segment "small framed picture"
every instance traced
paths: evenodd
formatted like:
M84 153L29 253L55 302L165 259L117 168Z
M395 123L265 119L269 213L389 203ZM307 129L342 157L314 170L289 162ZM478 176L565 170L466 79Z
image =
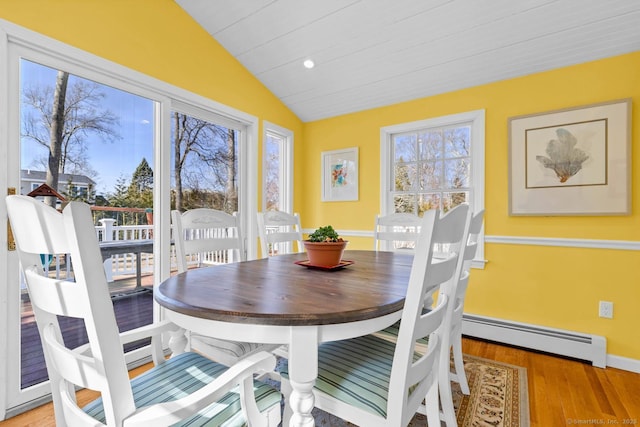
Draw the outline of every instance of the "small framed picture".
M322 201L358 201L358 147L322 152Z

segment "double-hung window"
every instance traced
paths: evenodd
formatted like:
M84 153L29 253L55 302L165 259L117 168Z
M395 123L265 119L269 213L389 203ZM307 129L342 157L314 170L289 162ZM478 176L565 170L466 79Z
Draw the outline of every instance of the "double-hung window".
M445 212L462 203L469 203L474 213L484 208L484 110L474 111L385 127L381 129L381 201L380 214L385 215L398 212L411 213L421 216L426 210L435 209ZM483 249L481 244L475 259L483 259Z

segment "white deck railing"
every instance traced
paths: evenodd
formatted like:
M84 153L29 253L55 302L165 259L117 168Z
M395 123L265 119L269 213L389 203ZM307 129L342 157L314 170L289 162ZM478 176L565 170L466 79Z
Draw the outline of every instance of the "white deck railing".
M115 225L115 220L111 219L103 219L99 221L101 225L96 227L96 231L99 241L118 241L149 240L153 238L153 225L121 226ZM136 274L136 256L133 254L125 254L121 255L114 255L109 259L105 260L104 264L108 282L111 282L116 275L125 275ZM199 254L187 255L187 266L196 266L220 264L237 261L234 252L229 250L223 250L221 251L215 251ZM153 272L153 254L141 253L141 273L146 273ZM206 235L201 237L230 237L224 231L218 230L205 230ZM174 257L172 256L172 268L174 268ZM195 236L190 235L186 238L195 238Z
M116 226L114 219L101 219L95 229L99 242L145 240L153 239L153 225ZM136 266L137 258L134 253L113 255L103 262L108 282L112 282L115 276L130 275L136 275ZM188 256L187 266L200 266L204 264L221 264L235 261L233 251L218 251L210 253ZM65 262L66 255L56 255L51 262L50 266L55 266L55 277L60 278L70 277L70 263ZM140 257L142 274L153 272L153 253L142 253ZM172 255L172 268L175 267Z
M153 225L123 226L114 226L115 220L109 219L100 221L102 225L94 227L99 241L138 240L143 240L152 239ZM125 275L136 275L136 258L135 254L118 254L104 261L104 267L108 282L112 282L114 276ZM56 278L65 280L71 276L70 264L67 260L67 254L54 255L51 259L42 259L44 269L49 269L50 274L55 274ZM141 273L146 273L153 272L153 254L141 253ZM20 287L24 290L27 288L21 273ZM54 268L53 272L50 267Z

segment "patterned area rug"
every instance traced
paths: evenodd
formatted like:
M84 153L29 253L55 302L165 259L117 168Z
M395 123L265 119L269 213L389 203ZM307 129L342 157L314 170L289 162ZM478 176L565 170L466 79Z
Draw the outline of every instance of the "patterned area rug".
M462 394L457 383L452 383L452 388L457 417L457 422L460 427L483 425L501 427L530 427L528 393L527 372L525 368L463 354L465 369L471 392L469 396ZM421 425L427 425L425 420L422 424L411 424L416 426Z
M455 410L457 415L457 422L460 427L483 426L508 427L530 427L528 395L527 372L524 368L464 354L463 359L471 393L467 396L462 394L457 383L452 383ZM350 427L352 424L318 409L313 409L316 426L341 427ZM427 425L425 416L417 414L410 423L411 427L422 427Z

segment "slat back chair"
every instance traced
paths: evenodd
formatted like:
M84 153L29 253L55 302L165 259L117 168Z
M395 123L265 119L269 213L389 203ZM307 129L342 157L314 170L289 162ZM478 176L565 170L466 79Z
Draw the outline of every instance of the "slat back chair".
M198 260L198 266L211 266L221 262L227 262L240 261L245 259L243 236L237 216L228 214L222 211L205 208L197 208L181 213L174 209L172 213L173 236L177 265L179 273L187 271L190 257L195 255ZM191 348L218 362L229 366L236 363L243 358L261 351L271 351L279 346L246 342L225 340L196 334L188 332ZM229 250L234 254L229 256Z
M173 333L176 338L184 331L169 322L162 322L119 334L89 205L72 201L62 213L28 196L7 196L7 206L21 264L41 339L51 386L56 422L60 426L129 426L170 425L186 420L194 425L218 425L235 420L248 420L262 426L277 425L280 419L280 393L268 386L254 381L252 375L275 368L275 358L266 351L231 368L216 363L196 353L184 352L167 359L163 355L161 334ZM123 351L123 344L145 338L152 337L151 349L155 366L130 381ZM76 348L66 348L57 316L83 319L89 342ZM49 276L46 260L55 254L69 254L72 265L72 277L63 280ZM101 397L83 407L77 406L75 387L100 391Z
M393 213L385 216L377 215L376 218L374 232L374 250L384 250L395 251L400 250L409 252L414 250L420 230L421 218L414 214L408 213Z
M477 248L477 237L482 226L483 211L474 216L469 210L463 240L459 242L442 242L434 245L434 257L438 259L448 257L451 252L459 253L458 265L454 281L447 283L437 291L440 295L449 295L451 302L451 307L446 319L447 328L450 332L447 340L448 344L442 346L439 376L440 399L442 408L441 417L445 422L447 426L456 426L456 419L450 380L456 380L464 391L462 380L466 383L461 348L461 334L463 307L468 282L470 265ZM397 341L399 330L399 324L397 323L375 334L379 337L391 341ZM453 345L453 350L458 352L455 370L449 371L450 349ZM414 349L418 352L424 352L429 346L428 340L419 340ZM424 302L427 310L433 302L430 297ZM425 406L421 406L417 412L425 413Z
M176 259L179 272L187 271L190 258L196 257L198 266L207 265L245 260L244 239L238 217L219 210L204 208L187 210L183 214L174 209L171 213L174 236L174 245L176 253Z
M450 342L451 344L454 362L454 367L449 376L451 381L458 382L463 393L468 395L470 391L464 368L462 353L462 324L464 308L464 303L471 271L471 265L477 251L479 239L483 223L484 213L484 209L473 215L469 227L467 242L464 252L461 252L462 256L462 270L456 291L456 295L452 314Z
M409 280L397 342L370 335L341 341L324 343L319 347L318 378L314 387L315 406L357 425L370 427L377 426L407 426L426 395L428 425L440 424L438 382L439 382L440 345L448 346L448 326L445 321L450 309L450 295L444 292L433 309L424 311L424 299L439 288L454 284L458 265L458 254L454 252L441 259L433 258L434 247L439 243L459 243L463 240L468 220L468 206L460 205L441 218L435 210L426 212L423 218ZM286 365L282 372L282 391L288 401L291 392ZM425 353L414 352L415 342L426 338L430 341ZM291 415L289 405L285 405L285 422Z
M273 255L287 253L303 252L302 235L299 215L278 211L257 212L257 222L262 254L263 258Z

